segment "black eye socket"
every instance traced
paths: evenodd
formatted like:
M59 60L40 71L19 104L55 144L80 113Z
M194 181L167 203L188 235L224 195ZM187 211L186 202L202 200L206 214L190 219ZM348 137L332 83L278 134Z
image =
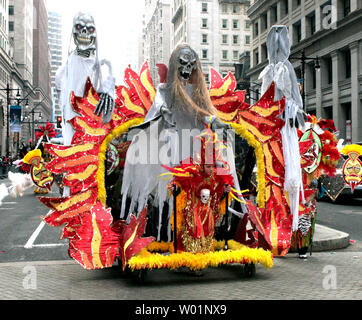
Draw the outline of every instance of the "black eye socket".
M77 23L76 28L77 30L81 30L83 28L82 25L78 24Z

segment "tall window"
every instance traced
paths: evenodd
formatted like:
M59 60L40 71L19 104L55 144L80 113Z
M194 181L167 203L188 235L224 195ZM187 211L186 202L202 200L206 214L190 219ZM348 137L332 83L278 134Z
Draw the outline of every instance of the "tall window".
M227 44L228 42L228 36L225 34L223 34L222 37L222 44Z
M222 59L226 60L228 57L228 51L226 50L222 50Z
M14 15L14 6L13 5L9 5L9 15Z
M222 19L222 28L225 29L227 28L227 19Z
M347 79L351 77L351 55L350 50L346 50L344 51L343 52L344 60L345 74L345 78Z
M223 3L222 6L222 13L227 13L228 12L227 8L227 4Z
M294 24L293 25L293 44L295 44L301 41L301 22L299 21Z
M202 52L202 59L207 59L208 57L208 53L207 49L203 49Z
M250 43L250 37L251 36L247 35L245 37L245 44L249 45Z
M347 16L350 12L351 11L350 6L350 0L342 0L343 11L344 17Z
M202 43L207 43L207 34L202 34Z
M208 7L206 6L209 4L205 3L202 3L202 12L207 12Z
M232 11L234 13L238 13L239 9L238 11L239 7L237 4L233 4Z
M246 29L250 29L250 20L245 20L245 27Z
M202 20L202 28L207 28L207 20L208 19L204 18Z
M238 60L239 56L239 52L234 50L233 53L233 58L234 60Z
M259 35L259 26L258 22L255 22L254 25L254 35L257 36Z
M233 44L238 44L238 35L233 35Z
M238 20L234 19L233 22L233 29L238 29L239 25Z

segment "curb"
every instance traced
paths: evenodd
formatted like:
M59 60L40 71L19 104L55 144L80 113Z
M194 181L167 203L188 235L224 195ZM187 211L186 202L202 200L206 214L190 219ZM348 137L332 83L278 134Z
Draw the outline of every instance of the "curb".
M315 226L315 236L313 240L313 252L328 251L345 248L349 246L350 237L347 233L317 224Z

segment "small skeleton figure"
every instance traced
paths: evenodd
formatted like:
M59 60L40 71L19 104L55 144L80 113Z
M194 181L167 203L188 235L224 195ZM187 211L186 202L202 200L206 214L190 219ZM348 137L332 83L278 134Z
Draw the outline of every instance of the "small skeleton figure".
M74 130L68 121L77 116L70 104L70 98L73 91L76 96L83 97L84 93L84 89L87 79L90 78L94 87L99 94L100 99L95 111L95 114L103 117L103 122L106 123L110 121L114 110L114 102L115 80L112 74L112 69L110 63L105 60L99 61L98 56L97 31L93 17L91 15L83 13L77 13L73 20L72 35L76 48L69 55L66 64L61 68L56 77L56 82L57 88L60 93L60 101L63 117L63 131L64 145L70 145L74 134ZM109 76L103 81L101 67L105 63L109 69Z

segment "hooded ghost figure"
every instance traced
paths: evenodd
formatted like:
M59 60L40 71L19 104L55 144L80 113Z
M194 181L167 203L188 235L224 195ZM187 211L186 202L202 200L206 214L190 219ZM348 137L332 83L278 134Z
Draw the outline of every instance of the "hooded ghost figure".
M288 60L290 53L290 41L287 27L283 25L273 25L269 31L267 39L267 47L269 64L260 74L259 79L263 79L262 86L262 95L269 87L274 80L275 86L275 101L280 101L284 95L285 99L285 110L284 118L285 124L281 131L283 148L283 153L285 164L285 179L284 188L288 193L290 204L290 208L293 215L293 231L297 230L298 226L299 198L300 191L302 191L302 196L304 199L302 180L301 162L297 132L295 125L297 119L300 125L304 125L303 110L303 105L294 69Z
M194 153L201 145L194 145L194 138L207 128L204 124L211 124L211 128L222 137L228 127L216 119L216 111L211 101L197 54L188 44L181 44L173 52L170 58L166 82L158 86L154 102L145 119L144 123L129 133L129 137L132 141L126 157L122 188L122 203L121 218L126 217L126 198L131 199L129 212L140 212L146 205L150 195L152 195L154 206L159 208L158 240L160 236L162 213L165 201L169 203L169 218L173 208L172 198L169 202L167 186L170 181L159 179L160 175L167 171L160 164L171 167L178 165L181 161L193 156ZM235 187L239 188L235 168L235 162L231 146L226 156L236 182Z
M79 115L74 112L70 102L72 92L79 97L83 97L86 82L89 77L96 90L100 95L100 100L95 113L99 115L103 112L103 123L110 122L114 108L115 80L112 74L112 69L110 63L104 60L100 62L98 58L98 52L96 27L92 16L84 13L77 13L73 20L73 26L72 35L76 48L69 55L66 63L58 72L55 80L57 89L60 95L60 105L62 110L63 122L63 131L64 145L70 145L74 134L74 130L68 121ZM109 76L104 81L102 77L101 67L103 64L107 64L109 69Z

